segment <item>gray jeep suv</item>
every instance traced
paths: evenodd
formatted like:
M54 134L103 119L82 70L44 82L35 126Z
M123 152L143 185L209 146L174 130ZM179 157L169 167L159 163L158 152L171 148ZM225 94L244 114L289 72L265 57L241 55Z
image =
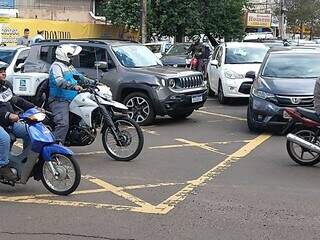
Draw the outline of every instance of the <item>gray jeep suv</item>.
M90 78L96 79L97 73L95 66L95 61L101 61L106 62L107 68L103 69L99 69L99 81L107 85L111 88L114 100L124 103L129 109L129 116L142 125L146 125L152 123L156 115L168 115L174 118L179 119L188 117L196 109L202 107L207 98L207 88L201 73L185 69L181 69L163 66L160 60L147 48L140 44L128 41L108 40L51 40L32 45L30 53L25 63L24 72L48 72L51 64L55 59L55 50L58 45L65 43L71 43L76 44L82 47L82 52L73 60L73 64L79 72Z

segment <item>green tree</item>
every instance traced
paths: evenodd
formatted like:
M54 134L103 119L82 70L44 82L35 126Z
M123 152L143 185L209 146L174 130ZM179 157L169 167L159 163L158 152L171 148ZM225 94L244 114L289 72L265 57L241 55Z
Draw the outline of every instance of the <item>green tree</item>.
M243 22L244 10L248 0L161 0L148 0L148 34L155 33L159 36L164 35L176 37L177 41L181 41L184 36L203 33L214 37L219 36L229 39L242 37L243 33ZM116 25L124 25L128 27L136 27L140 26L140 0L109 0L105 2L105 12L106 18Z
M293 29L300 28L300 34L302 39L303 37L303 27L308 27L311 31L311 36L312 38L312 33L315 26L319 20L320 18L320 0L286 0L286 7L288 11L286 12L289 27Z

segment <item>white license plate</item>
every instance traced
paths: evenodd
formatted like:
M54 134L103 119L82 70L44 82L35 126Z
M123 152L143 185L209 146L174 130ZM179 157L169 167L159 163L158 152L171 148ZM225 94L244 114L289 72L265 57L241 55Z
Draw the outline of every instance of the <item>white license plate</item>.
M286 119L291 119L292 117L285 111L283 111L283 118Z
M201 95L193 95L192 98L192 103L202 102L203 100L203 96Z

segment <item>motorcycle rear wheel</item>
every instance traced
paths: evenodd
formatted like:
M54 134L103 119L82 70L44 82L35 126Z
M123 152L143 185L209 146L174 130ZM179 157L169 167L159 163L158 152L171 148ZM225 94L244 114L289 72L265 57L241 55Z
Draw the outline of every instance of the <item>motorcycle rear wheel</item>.
M56 178L51 171L49 165L49 161L43 161L41 168L42 169L41 174L41 180L46 189L53 193L57 195L68 195L75 191L79 185L81 178L81 173L80 168L77 162L73 157L74 156L69 155L53 154L52 157L52 162L55 169L59 174Z
M144 137L141 129L139 125L133 120L128 117L124 116L114 117L114 123L118 130L122 139L121 145L118 144L115 137L112 132L110 127L103 128L102 135L102 142L105 150L109 156L118 161L131 161L139 155L142 150L144 143ZM131 147L132 143L134 146L131 151ZM134 140L136 142L134 145Z
M286 147L287 147L287 151L292 160L299 164L299 165L306 166L312 166L318 164L320 161L320 154L309 150L291 141L287 140ZM316 135L314 131L314 130L308 128L302 127L303 128L299 127L292 131L292 135L293 134L305 140L314 144L314 142Z

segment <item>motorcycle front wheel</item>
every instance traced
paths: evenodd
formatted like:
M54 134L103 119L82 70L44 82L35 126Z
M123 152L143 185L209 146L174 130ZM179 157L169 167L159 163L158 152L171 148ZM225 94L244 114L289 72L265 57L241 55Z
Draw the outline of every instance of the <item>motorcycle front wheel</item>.
M74 156L69 155L53 154L51 162L57 174L56 176L52 171L48 161L44 161L42 165L41 179L43 184L46 188L48 190L52 193L59 195L68 195L75 191L79 185L81 178L81 173L80 168L78 164L73 157Z
M319 163L320 161L320 154L317 153L303 147L291 141L287 140L287 144L286 145L288 154L289 154L293 161L303 166L312 166ZM299 127L292 131L292 135L293 134L313 144L317 143L318 139L315 133L312 129L306 128L301 128Z
M110 126L103 128L102 135L102 142L105 150L109 156L118 161L130 161L138 156L142 150L144 142L144 137L141 129L139 125L133 120L125 116L122 116L113 118L114 124L116 129L112 130ZM115 132L120 140L118 141L116 140Z

